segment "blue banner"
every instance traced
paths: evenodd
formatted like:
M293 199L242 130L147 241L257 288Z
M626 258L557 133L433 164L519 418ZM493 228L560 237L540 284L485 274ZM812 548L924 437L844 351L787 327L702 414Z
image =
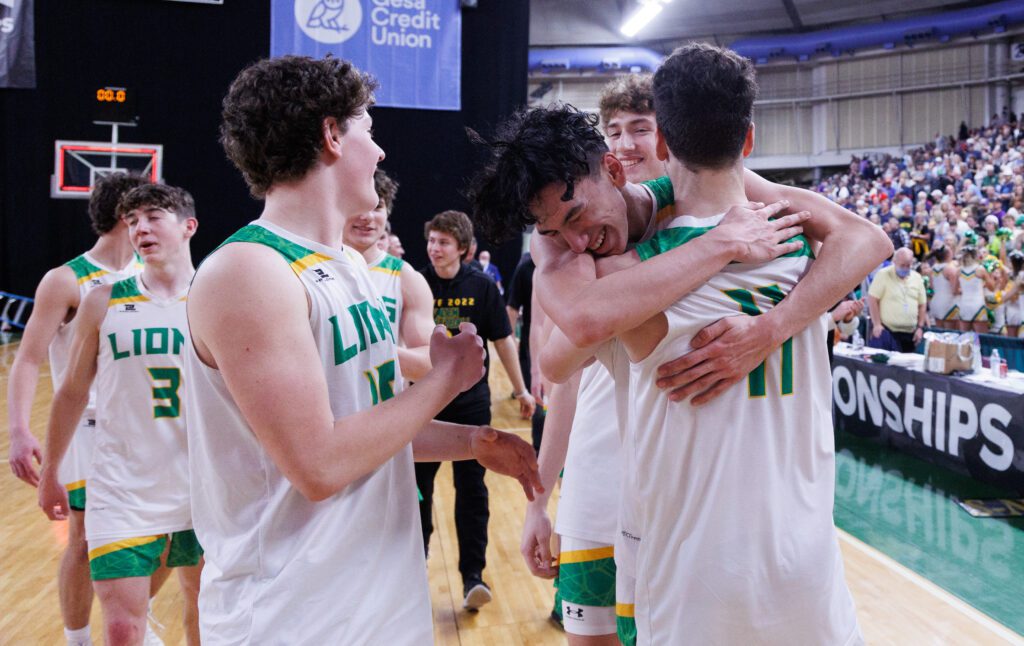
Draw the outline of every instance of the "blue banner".
M271 55L300 54L319 58L329 53L352 62L357 67L374 75L381 84L375 96L377 106L445 110L461 110L461 14L458 0L272 0Z

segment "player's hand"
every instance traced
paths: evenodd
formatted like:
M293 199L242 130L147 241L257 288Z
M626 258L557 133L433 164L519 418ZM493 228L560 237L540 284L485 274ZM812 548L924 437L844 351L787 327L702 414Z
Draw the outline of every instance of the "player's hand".
M853 300L848 302L851 304L851 312L848 317L843 321L849 323L856 317L862 313L864 309L864 303L859 300Z
M33 487L37 487L39 483L39 472L36 466L42 462L42 450L36 438L29 431L19 432L12 430L10 434L9 465L15 476Z
M913 343L918 344L923 337L923 329L919 326L915 331L913 335Z
M673 401L681 401L693 395L692 405L700 405L710 401L754 370L775 348L770 335L758 331L760 317L732 316L720 320L702 329L691 341L692 352L658 367L658 388L670 390L668 397Z
M436 326L430 340L430 358L433 369L440 370L461 393L478 383L484 377L484 361L485 353L482 339L476 333L476 328L472 323L460 323L460 333L452 337L448 336L447 329L442 325Z
M44 514L51 520L67 520L70 510L67 490L58 481L55 473L44 470L38 486L38 502Z
M514 398L518 401L520 409L520 417L523 419L530 419L535 411L536 405L536 400L529 392L525 392Z
M854 317L858 315L862 309L862 305L857 301L844 301L837 306L833 311L832 316L833 320L848 323L852 321Z
M745 205L734 206L728 211L721 222L711 233L738 246L733 261L745 263L762 263L786 254L800 250L804 244L799 241L785 242L802 232L801 223L810 218L810 213L806 211L779 217L773 220L769 219L789 206L789 201L783 200L766 206L761 203L752 202Z
M875 324L872 328L872 338L879 338L883 331L883 326L879 324Z
M527 508L521 542L520 551L528 568L533 575L541 578L550 579L554 578L558 572L557 560L552 555L551 543L552 535L552 524L545 509L538 504L529 504Z
M473 457L488 470L517 479L522 486L528 500L534 500L535 494L544 491L539 474L536 455L532 446L515 435L486 426L479 426L471 434L471 448Z

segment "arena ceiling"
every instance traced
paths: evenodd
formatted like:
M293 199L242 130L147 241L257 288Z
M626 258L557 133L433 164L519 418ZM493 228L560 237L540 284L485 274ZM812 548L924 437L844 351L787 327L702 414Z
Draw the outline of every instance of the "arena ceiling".
M991 3L986 1L969 2L941 0L735 0L671 0L656 19L633 39L627 39L619 33L619 27L638 6L638 0L531 0L530 45L535 46L573 46L642 44L671 46L680 41L705 40L725 45L741 36L798 33L835 27L898 19Z

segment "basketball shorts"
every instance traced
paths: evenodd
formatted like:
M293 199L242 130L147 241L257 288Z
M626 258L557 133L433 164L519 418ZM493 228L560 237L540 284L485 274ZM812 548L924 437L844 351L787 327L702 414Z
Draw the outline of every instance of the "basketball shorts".
M617 633L619 640L623 646L635 646L637 639L637 629L635 617L636 561L640 540L634 533L621 528L615 545L616 575L616 621Z
M83 416L76 429L64 458L58 471L58 479L68 489L69 505L74 511L85 511L86 493L85 486L91 467L94 440L95 424L95 419L88 416Z
M615 601L616 572L613 546L568 536L561 536L561 550L559 558L559 592L561 599L563 626L567 633L584 636L616 634Z
M90 576L93 581L132 577L149 576L159 567L163 553L167 552L166 563L167 567L185 567L198 565L203 554L202 549L193 530L189 529L166 535L135 537L112 541L97 546L89 545ZM171 545L168 550L168 539Z

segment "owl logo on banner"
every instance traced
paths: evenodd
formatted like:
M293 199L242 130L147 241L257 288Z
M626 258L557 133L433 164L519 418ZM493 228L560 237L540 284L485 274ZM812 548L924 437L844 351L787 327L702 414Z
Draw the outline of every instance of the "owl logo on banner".
M307 36L318 42L326 44L339 44L351 38L359 29L362 19L362 8L359 0L295 0L294 11L296 23Z

